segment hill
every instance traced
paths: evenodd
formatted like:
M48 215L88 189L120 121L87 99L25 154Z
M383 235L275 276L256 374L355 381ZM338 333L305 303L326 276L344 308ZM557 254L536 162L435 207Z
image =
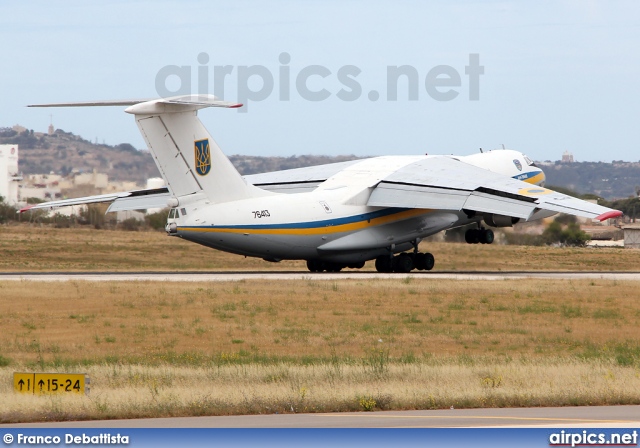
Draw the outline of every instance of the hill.
M19 169L24 174L37 174L54 172L65 176L73 172L91 172L95 170L108 174L110 180L121 181L134 181L143 186L148 178L160 176L149 150L138 150L128 143L124 143L113 146L94 143L72 133L57 128L52 135L26 130L18 132L11 128L0 128L0 144L18 144L20 148ZM354 155L344 156L320 156L308 155L285 157L263 157L235 155L229 158L241 174L249 174L345 161L358 158Z
M0 144L18 144L20 149L19 169L23 174L47 174L52 172L66 176L72 172L91 172L95 169L99 172L107 173L110 180L121 181L134 181L142 185L151 177L157 177L159 174L151 155L148 151L139 151L131 145L126 143L114 146L93 143L71 133L58 129L51 135L27 130L19 132L9 128L2 128L0 132Z
M148 150L138 150L128 143L113 146L93 143L69 132L58 129L51 135L27 130L20 132L10 128L0 128L0 144L11 143L20 145L20 170L25 174L32 174L53 172L64 175L74 172L90 172L94 170L108 174L110 180L119 181L134 181L143 186L149 177L158 177L159 173ZM591 193L607 199L627 198L636 194L636 188L640 188L640 163L617 161L613 163L594 162L550 163L541 165L547 176L547 184L566 188L581 194ZM231 155L229 158L241 174L249 174L330 163L356 159L355 155L333 156L323 156L305 155L285 157L263 157L239 155Z
M632 162L614 161L613 163L589 162L556 163L552 165L541 165L547 177L547 184L564 187L582 194L590 193L607 199L624 198L636 195L636 191L640 186L640 163Z

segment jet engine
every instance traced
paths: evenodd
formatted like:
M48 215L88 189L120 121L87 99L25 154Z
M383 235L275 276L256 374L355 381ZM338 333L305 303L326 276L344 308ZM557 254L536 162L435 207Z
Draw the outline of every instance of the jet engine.
M512 227L512 225L517 223L521 219L503 215L495 214L484 214L484 220L486 224L492 227Z

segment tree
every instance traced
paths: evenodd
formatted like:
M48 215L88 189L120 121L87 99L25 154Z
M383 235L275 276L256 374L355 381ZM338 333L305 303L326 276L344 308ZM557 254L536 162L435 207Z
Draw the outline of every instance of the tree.
M544 231L542 235L543 241L547 244L559 244L565 246L585 246L587 241L591 239L589 235L585 232L581 230L579 224L576 222L570 222L565 229L557 217Z
M587 233L581 230L579 224L575 223L570 223L567 227L563 232L564 244L568 246L575 246L584 247L591 238Z
M10 221L16 220L17 214L17 209L9 204L5 203L5 198L0 195L0 223L4 223Z
M169 210L170 209L165 209L155 213L149 214L145 216L145 222L152 228L156 230L164 230L165 224L166 226Z
M139 231L142 225L142 222L135 218L131 217L120 222L119 226L122 230L131 231Z
M136 153L139 151L129 143L122 143L120 144L115 146L114 149L121 151Z
M105 215L108 205L104 204L90 204L85 207L81 208L79 213L80 223L85 224L93 225L97 229L104 228L106 221Z

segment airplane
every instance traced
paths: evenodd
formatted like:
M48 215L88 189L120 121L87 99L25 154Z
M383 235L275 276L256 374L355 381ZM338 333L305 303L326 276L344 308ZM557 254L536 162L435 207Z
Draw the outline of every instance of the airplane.
M169 235L227 252L277 262L284 260L306 260L310 272L338 272L345 268L361 269L367 261L374 260L377 272L406 272L433 269L435 262L433 254L418 252L418 245L422 239L444 230L475 224L465 235L466 243L491 244L495 238L492 228L506 227L563 213L603 220L621 216L622 212L585 201L545 188L545 174L529 157L515 150L499 149L465 156L443 155L412 155L384 156L245 176L241 176L216 143L197 116L198 110L210 107L237 108L243 104L220 100L212 95L186 95L158 99L41 104L28 107L126 106L125 112L133 115L167 187L53 201L26 207L19 212L88 203L111 202L108 211L170 207L165 230Z

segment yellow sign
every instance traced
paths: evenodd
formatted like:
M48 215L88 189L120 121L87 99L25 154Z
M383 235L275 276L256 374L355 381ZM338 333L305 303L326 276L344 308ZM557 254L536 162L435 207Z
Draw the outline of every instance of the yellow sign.
M13 382L15 391L26 393L33 393L34 389L34 385L35 373L14 373Z
M88 376L84 374L50 373L14 373L13 383L15 391L25 393L42 394L74 393L79 394L88 394L90 381Z

